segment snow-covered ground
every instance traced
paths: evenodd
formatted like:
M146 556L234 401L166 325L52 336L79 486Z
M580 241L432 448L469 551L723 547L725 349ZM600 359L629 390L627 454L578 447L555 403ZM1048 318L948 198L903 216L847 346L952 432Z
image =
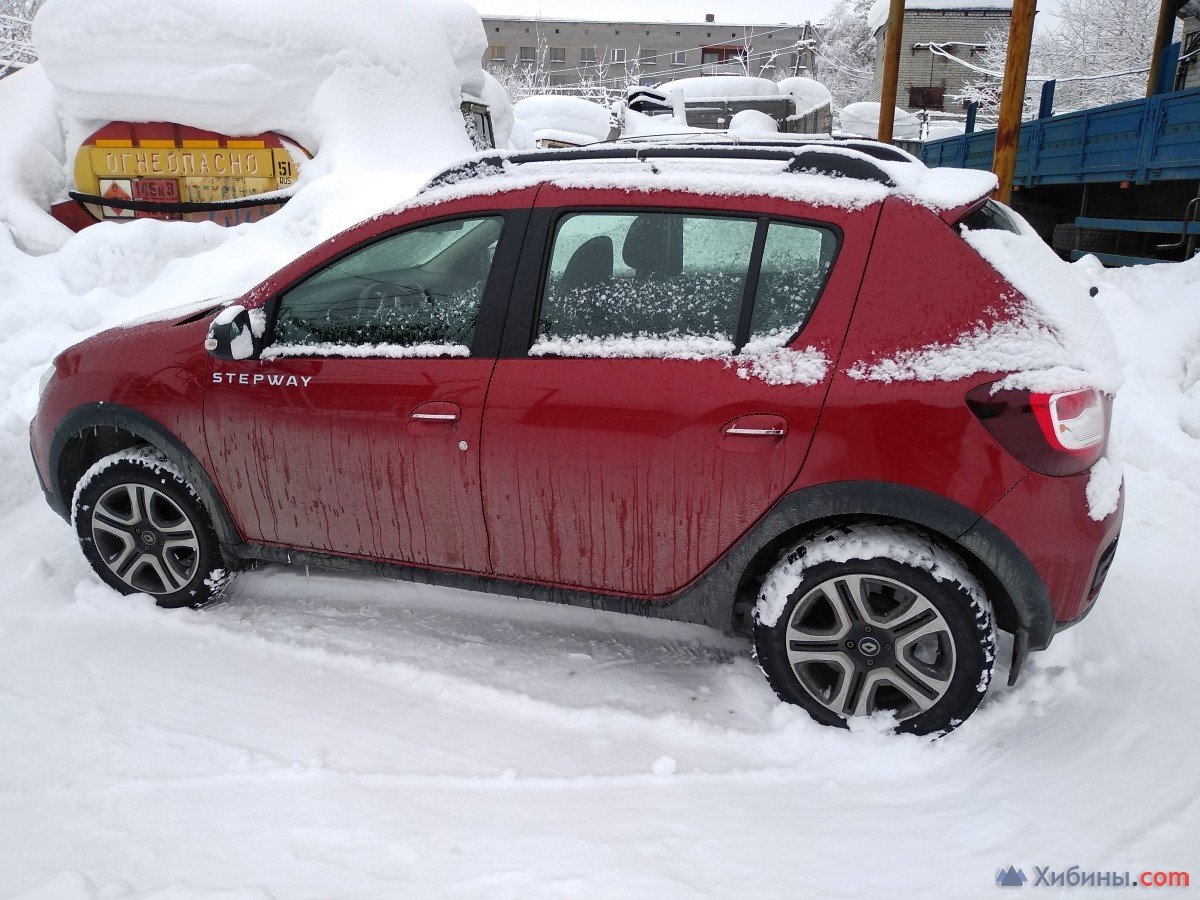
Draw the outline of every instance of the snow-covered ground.
M1199 593L1194 572L1200 537L1200 262L1109 272L1085 260L1071 271L1100 290L1096 300L1114 328L1125 377L1114 430L1124 450L1128 505L1121 546L1097 610L1032 660L1016 689L997 677L976 716L943 741L826 729L776 700L751 660L748 643L702 628L384 581L266 567L238 579L225 599L204 611L165 611L105 589L87 567L68 527L48 510L38 491L25 436L42 370L62 347L110 325L203 296L243 289L347 222L401 199L461 146L447 132L421 158L379 160L394 131L329 132L299 195L268 221L234 228L150 221L99 225L71 238L37 212L68 158L51 87L36 66L0 85L0 354L0 573L0 896L60 900L135 898L751 898L992 897L999 867L1130 871L1187 870L1200 883L1200 740ZM353 96L368 71L382 97L394 96L387 61L365 63L335 59L326 77Z

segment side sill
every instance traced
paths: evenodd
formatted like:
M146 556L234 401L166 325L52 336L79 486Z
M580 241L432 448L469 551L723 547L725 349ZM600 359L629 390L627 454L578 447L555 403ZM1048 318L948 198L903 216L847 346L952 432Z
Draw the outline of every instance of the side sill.
M243 543L229 548L236 557L245 561L255 560L295 566L300 565L340 572L372 575L392 580L505 595L649 618L657 618L695 623L684 597L661 600L636 599L494 577L377 560L369 560L307 550L294 550L251 543Z

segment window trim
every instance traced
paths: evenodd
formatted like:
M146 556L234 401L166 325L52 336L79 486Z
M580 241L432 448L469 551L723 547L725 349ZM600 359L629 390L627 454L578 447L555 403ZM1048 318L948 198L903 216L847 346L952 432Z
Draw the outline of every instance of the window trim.
M757 225L734 337L734 356L739 355L749 338L749 330L753 322L754 303L769 226L773 223L802 226L824 230L832 234L834 239L829 270L807 314L782 346L788 347L803 333L824 295L830 281L844 242L844 232L838 224L829 221L754 211L714 210L708 207L604 204L595 206L535 207L526 235L527 243L520 262L520 271L513 286L513 303L521 306L511 312L499 353L499 358L538 359L576 359L578 357L530 356L529 351L537 340L537 332L548 285L554 240L561 220L570 215L593 213L635 216L644 213L661 213L754 221ZM747 340L739 341L743 316L746 321ZM518 286L524 300L517 300Z

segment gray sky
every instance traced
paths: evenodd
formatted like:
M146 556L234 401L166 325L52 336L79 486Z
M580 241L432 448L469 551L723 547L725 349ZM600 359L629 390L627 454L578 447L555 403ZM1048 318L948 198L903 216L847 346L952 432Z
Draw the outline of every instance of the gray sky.
M806 21L819 22L833 4L833 0L654 0L650 3L645 0L468 0L482 15L507 15L529 17L593 19L621 21L657 21L702 22L708 13L714 14L719 22L734 24L801 24Z

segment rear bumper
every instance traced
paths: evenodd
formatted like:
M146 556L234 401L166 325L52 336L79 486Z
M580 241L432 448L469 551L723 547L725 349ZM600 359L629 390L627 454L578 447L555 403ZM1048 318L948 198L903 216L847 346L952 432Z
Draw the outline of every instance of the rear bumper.
M986 519L1010 537L1026 556L1044 585L1049 598L1053 617L1052 632L1046 638L1083 618L1092 608L1100 592L1114 557L1123 517L1124 485L1115 510L1098 521L1090 516L1086 493L1090 473L1063 477L1046 476L1031 472L986 514ZM1032 649L1038 649L1040 641L1032 643Z

